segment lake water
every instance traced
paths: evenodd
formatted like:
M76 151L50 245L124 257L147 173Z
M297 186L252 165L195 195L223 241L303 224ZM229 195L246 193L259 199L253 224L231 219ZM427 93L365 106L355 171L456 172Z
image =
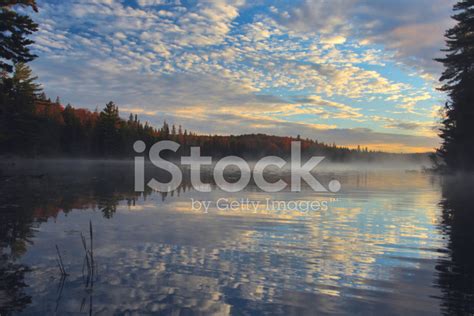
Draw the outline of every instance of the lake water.
M268 194L251 185L244 192L228 193L215 188L211 193L196 192L187 184L170 194L147 191L144 195L133 191L133 167L120 163L38 163L24 167L3 164L0 185L0 315L93 314L105 315L116 314L224 315L293 314L474 314L474 213L473 181L464 179L445 179L423 173L392 170L337 169L321 173L321 182L327 184L328 179L338 179L343 187L338 193L316 193L306 188L300 193L284 192ZM81 240L81 231L89 247L89 222L93 227L94 278L88 281L84 247ZM68 276L62 278L57 263L57 244ZM193 208L193 201L212 201L208 210ZM318 201L319 210L307 210L310 201ZM226 209L230 201L236 201L233 209ZM274 203L279 207L269 208L266 203Z

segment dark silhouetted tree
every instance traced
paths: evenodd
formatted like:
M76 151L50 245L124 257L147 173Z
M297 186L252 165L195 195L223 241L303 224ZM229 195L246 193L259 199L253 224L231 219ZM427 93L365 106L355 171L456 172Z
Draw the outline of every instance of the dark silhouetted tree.
M14 11L14 8L18 6L25 7L30 7L35 11L37 11L36 1L32 0L0 0L0 69L7 72L13 72L13 64L32 61L37 56L31 53L29 47L27 47L33 43L33 40L26 38L37 30L38 26L29 16L20 14Z
M442 158L446 167L451 170L474 170L474 0L463 0L454 5L455 14L452 18L458 22L454 27L448 30L445 35L447 44L446 57L436 60L444 64L445 69L440 79L444 84L440 90L447 92L449 99L445 105L442 129L440 135L444 141L437 154Z
M35 116L35 102L37 93L41 90L39 85L34 81L38 78L33 76L29 67L23 63L15 64L15 71L12 77L4 80L0 92L0 147L7 148L14 151L20 151L24 153L34 153L34 149L38 135L37 126Z
M167 120L165 120L161 129L161 134L164 139L168 139L170 134L170 131L168 123L165 121Z
M112 156L117 154L120 150L120 135L119 130L121 126L121 120L119 116L119 110L117 106L111 101L110 101L100 113L99 118L98 127L98 131L97 140L99 145L98 148L99 154L108 156Z

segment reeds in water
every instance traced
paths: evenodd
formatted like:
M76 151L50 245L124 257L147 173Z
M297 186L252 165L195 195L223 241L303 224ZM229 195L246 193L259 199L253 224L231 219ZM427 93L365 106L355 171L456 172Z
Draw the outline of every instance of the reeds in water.
M90 248L91 249L88 248L85 236L81 233L81 238L83 247L85 252L85 256L83 266L83 274L85 277L86 282L86 286L87 288L90 284L91 288L93 285L94 279L96 275L96 264L94 259L93 242L93 232L92 223L90 220L89 226ZM86 267L87 269L87 275L84 274L85 270Z
M58 245L56 243L56 249L58 258L56 259L57 261L58 266L60 270L61 276L67 276L68 274L66 272L59 249Z

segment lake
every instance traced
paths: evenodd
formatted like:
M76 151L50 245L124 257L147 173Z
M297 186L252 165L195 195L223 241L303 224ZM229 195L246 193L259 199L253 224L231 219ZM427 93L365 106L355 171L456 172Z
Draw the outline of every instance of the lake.
M355 167L327 169L321 173L321 183L327 184L330 179L339 179L342 189L336 193L316 193L306 187L299 194L287 190L269 195L251 184L243 192L227 193L215 187L209 194L196 191L186 182L175 191L167 194L147 190L144 194L133 192L133 165L120 162L57 162L18 164L2 164L0 177L0 315L91 314L240 315L279 314L285 315L322 314L474 314L474 210L473 183L472 179L446 178L414 171ZM89 274L86 252L93 250L93 277ZM67 275L62 277L58 263L58 249ZM93 246L90 246L90 224L92 224ZM207 209L197 207L206 201L210 203Z

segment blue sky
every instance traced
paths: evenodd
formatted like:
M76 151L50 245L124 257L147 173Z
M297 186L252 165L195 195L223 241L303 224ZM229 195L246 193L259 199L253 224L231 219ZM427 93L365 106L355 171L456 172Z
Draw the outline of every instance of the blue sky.
M49 1L39 0L40 13L33 16L40 25L40 31L35 36L35 51L39 57L32 65L50 97L60 96L63 102L90 109L101 108L111 99L119 106L124 117L133 112L155 125L161 125L164 119L199 133L237 134L254 132L315 138L330 143L351 146L363 145L373 149L409 152L430 150L439 144L435 129L444 96L436 90L441 67L432 59L440 56L444 31L453 24L450 18L453 0L419 0L415 1L363 0L252 1L238 0L117 0Z

